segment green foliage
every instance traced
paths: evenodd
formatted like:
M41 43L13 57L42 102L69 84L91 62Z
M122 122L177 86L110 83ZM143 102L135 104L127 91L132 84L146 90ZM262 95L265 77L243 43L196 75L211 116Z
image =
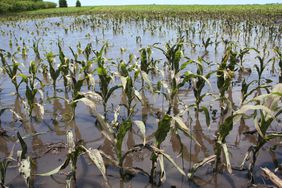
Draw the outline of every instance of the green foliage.
M81 2L78 0L76 2L76 7L81 7Z
M161 143L164 141L167 136L168 132L170 131L170 127L172 118L168 115L165 115L162 120L160 120L158 124L158 128L155 134L155 136L157 143L157 147L160 148Z
M0 14L3 13L11 12L26 11L41 9L54 8L57 6L56 3L50 2L37 1L29 0L0 0Z
M67 7L68 7L67 0L59 0L59 6L60 8Z

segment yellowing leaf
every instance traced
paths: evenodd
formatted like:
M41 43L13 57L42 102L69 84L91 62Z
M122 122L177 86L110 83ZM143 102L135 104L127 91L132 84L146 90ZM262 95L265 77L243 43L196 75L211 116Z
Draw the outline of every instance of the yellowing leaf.
M137 126L141 133L143 137L143 145L147 144L146 143L146 127L143 121L139 121L137 120L133 122L137 125Z

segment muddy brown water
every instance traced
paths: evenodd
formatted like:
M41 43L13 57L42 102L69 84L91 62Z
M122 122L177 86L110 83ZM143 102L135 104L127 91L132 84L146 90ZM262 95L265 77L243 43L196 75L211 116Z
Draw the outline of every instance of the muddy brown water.
M32 47L33 40L39 40L39 47L42 58L46 52L52 51L58 55L57 40L62 41L64 51L67 57L72 58L69 47L75 48L79 42L83 48L90 42L94 49L99 49L107 41L110 47L107 51L106 56L114 61L127 60L130 53L139 56L139 49L156 43L163 48L166 42L174 43L181 34L185 39L184 52L187 57L195 59L205 54L201 38L216 40L230 40L235 42L239 48L248 47L254 47L263 50L264 44L267 44L268 58L275 56L272 50L275 45L281 48L281 37L278 30L280 25L272 26L273 34L270 28L255 24L249 31L244 31L244 27L251 27L245 22L238 23L232 28L228 27L223 20L186 20L168 19L164 21L156 20L104 19L98 16L81 16L79 17L56 17L37 20L23 20L1 23L0 48L12 53L16 52L18 47L25 43L29 51L26 59L16 54L18 62L22 63L21 67L24 73L28 71L26 67L35 57ZM19 131L28 145L28 153L33 159L33 174L43 173L51 170L62 164L67 155L66 142L66 130L72 130L77 140L82 140L87 147L97 148L112 156L116 155L114 149L96 125L96 121L87 107L82 104L77 105L75 120L67 121L65 116L70 112L70 106L61 100L46 100L53 95L52 86L47 85L44 90L44 97L43 101L45 112L43 120L38 121L33 118L23 122L16 121L15 117L10 113L3 113L0 120L0 128L6 131L7 136L0 135L0 158L8 157L15 143L15 151L20 150L20 146L16 142L16 132ZM179 131L179 137L174 131L170 132L161 148L172 157L181 168L186 172L196 163L213 154L214 148L215 135L220 121L220 113L219 104L215 97L206 97L202 104L217 112L214 119L208 129L203 113L197 119L194 110L190 110L191 120L186 114L183 118L201 147ZM166 180L160 187L246 187L248 183L247 171L234 171L231 175L224 170L220 172L213 172L213 166L209 165L199 169L192 181L181 175L169 162L165 160ZM249 119L236 124L227 138L227 142L230 153L232 166L238 167L242 161L249 147L256 143L256 135L245 135L244 132L254 130L253 121ZM157 128L158 113L167 111L168 104L162 95L152 95L146 91L143 95L148 103L142 105L137 102L137 107L133 119L145 121L147 134L149 143L154 143L153 135ZM95 166L91 164L87 158L81 156L78 161L77 176L77 187L106 187L103 178ZM14 88L6 74L0 74L0 104L1 108L10 107L15 108L16 112L24 116L25 112L23 106L25 87L20 88L21 97L17 97L13 94ZM281 147L274 152L269 152L269 146L280 141L275 140L268 144L260 151L255 168L255 179L258 184L271 183L261 175L260 167L267 167L273 170L282 162ZM121 179L118 169L106 161L107 174L111 187L153 187L146 176L139 174L125 180ZM245 57L244 66L251 70L251 74L241 75L236 73L232 90L232 98L235 105L239 106L241 99L241 78L245 78L248 82L257 79L257 74L253 65L258 63L255 52L252 52ZM150 153L146 151L142 151L130 155L125 159L124 166L141 168L149 173L151 168ZM214 43L209 47L205 58L210 64L205 66L205 72L216 70L216 63L220 62L224 52L224 43L220 42L216 51ZM64 171L52 177L44 177L34 176L34 187L65 187L65 178ZM18 172L17 166L11 166L7 173L6 182L9 187L26 187L23 179ZM127 134L124 140L123 148L124 152L133 146L142 143L142 139L137 129L133 128ZM121 90L117 90L113 95L108 103L108 118L113 120L113 110L122 103ZM193 92L187 84L178 94L179 100L184 104L190 104L195 101ZM275 74L271 73L271 65L265 70L263 77L273 81L273 85L279 82L279 70L276 63ZM218 93L215 75L210 80L212 88L205 87L203 92ZM157 49L153 49L152 57L160 60L160 68L166 59ZM274 123L269 131L281 131L280 123ZM162 79L159 75L151 77L154 84ZM120 120L126 116L126 110L121 108ZM61 78L56 88L63 90L63 82ZM174 110L180 110L184 108L179 101ZM97 105L97 111L103 114L103 105ZM57 91L57 95L65 97L64 92ZM137 81L136 87L140 89L141 81ZM191 66L188 70L195 72L195 67ZM112 71L116 71L115 66L109 66ZM195 44L195 48L191 47L191 41ZM124 53L120 53L122 48L126 49ZM94 75L96 81L98 84L98 76ZM87 91L87 87L83 87L82 91ZM281 171L277 171L280 176Z

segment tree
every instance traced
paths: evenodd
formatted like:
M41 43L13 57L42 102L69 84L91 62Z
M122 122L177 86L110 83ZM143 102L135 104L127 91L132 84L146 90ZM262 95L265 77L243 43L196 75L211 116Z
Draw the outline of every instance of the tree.
M67 2L67 0L59 0L59 7L68 7Z
M76 3L76 7L81 7L81 3L80 0L77 0Z

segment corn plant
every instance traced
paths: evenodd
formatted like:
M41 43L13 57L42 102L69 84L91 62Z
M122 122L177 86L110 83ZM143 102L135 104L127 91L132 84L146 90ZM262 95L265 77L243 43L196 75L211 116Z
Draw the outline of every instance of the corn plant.
M210 84L208 80L210 77L214 72L210 72L205 75L204 74L203 67L201 59L198 60L201 60L197 62L197 74L192 78L192 82L194 85L193 90L196 101L195 103L196 105L196 111L198 112L202 110L204 110L207 115L207 108L203 107L200 108L200 104L205 96L209 95L209 93L201 94L204 87L206 83Z
M278 65L280 70L280 77L282 77L282 51L278 48L280 47L275 47L274 50L275 54L276 53L278 61Z
M75 187L76 180L77 162L80 156L84 154L86 154L89 158L92 163L96 165L96 166L103 176L104 179L107 187L109 187L108 181L106 175L106 170L102 156L100 151L96 149L86 148L83 144L82 142L75 142L75 139L73 134L72 131L68 131L66 137L67 135L67 145L68 151L67 156L65 160L61 165L54 169L48 172L40 174L36 174L39 176L50 176L54 175L58 173L62 170L66 168L70 165L71 169L71 171L67 174L66 179L66 183L70 188L73 183Z
M23 82L26 84L26 88L25 95L27 100L29 116L31 117L32 115L33 110L35 106L39 107L40 109L41 116L43 116L44 112L44 110L43 106L35 101L37 92L38 93L42 93L41 90L41 89L43 86L41 81L37 76L39 65L37 65L33 60L30 64L29 69L29 75L20 74L19 76L21 76L22 80L21 82ZM41 88L36 87L39 83L41 86Z
M17 82L17 75L20 71L21 73L20 67L19 69L20 63L16 62L16 61L13 57L12 60L12 65L10 65L8 64L6 59L3 53L0 50L0 55L3 67L3 69L7 74L11 80L11 81L15 88L16 92L16 94L19 94L19 91L20 83Z
M27 156L27 146L23 139L19 133L18 131L17 136L18 140L21 146L22 150L18 151L17 154L18 160L18 164L19 168L18 169L20 174L24 179L27 186L28 187L33 187L33 184L31 176L32 176L32 170L31 163L32 165L32 160L30 156Z
M249 101L236 111L232 111L229 116L225 118L225 119L219 126L217 133L215 152L216 158L216 168L218 169L219 165L221 161L221 155L223 151L226 163L227 168L230 174L232 171L228 148L226 142L226 138L233 129L234 124L240 120L240 119L246 115L246 112L251 110L254 111L255 126L260 136L266 135L266 132L270 126L272 122L281 112L277 102L280 100L280 93L281 85L277 85L270 94L261 95ZM253 160L255 163L256 155L260 148L269 140L273 138L282 136L278 133L269 134L269 137L264 138L259 137L257 144L254 148L256 150L251 150L254 154ZM254 105L249 103L255 101L261 101ZM257 111L260 112L260 121L257 115ZM249 155L249 152L247 156L245 159L247 159ZM251 165L250 171L253 170ZM277 113L273 116L273 112Z
M62 74L65 89L65 93L66 92L69 85L69 79L70 75L69 71L70 67L70 60L67 58L66 58L64 53L62 49L61 43L59 42L58 41L59 54L59 58L60 62L59 69L61 72L61 76Z
M183 46L184 40L183 38L179 38L175 44L171 46L168 42L166 45L166 50L162 49L162 48L155 46L153 47L159 50L165 55L169 69L173 71L175 75L180 71L180 61L183 56Z
M209 38L206 40L202 39L202 44L204 47L205 51L207 51L207 48L214 43L211 41L211 38Z
M121 62L119 65L119 72L122 85L124 94L127 98L127 103L123 104L122 104L127 110L127 116L130 117L133 115L136 104L133 104L134 100L136 99L142 102L142 98L139 92L135 89L134 84L135 79L138 75L138 72L135 72L134 79L130 74L130 73L133 69L134 71L134 65L132 66L128 66L125 62Z
M57 70L55 70L54 65L54 60L55 56L52 52L48 52L50 53L46 54L47 62L48 60L50 74L53 81L53 89L56 94L56 82L58 78L60 75L60 71L61 71L59 67Z
M6 173L7 170L11 162L10 160L5 158L5 160L4 158L1 162L0 160L0 177L1 181L0 186L3 188L7 187L5 183Z
M91 76L94 71L92 70L91 69L93 63L94 62L90 60L90 56L92 52L92 46L90 42L88 45L87 43L87 45L83 51L84 56L85 54L86 61L79 61L78 62L77 57L76 58L74 54L75 59L75 62L79 63L81 66L81 72L83 72L85 77L86 77L86 80L88 87L89 90L92 84L93 85L95 84L93 78L92 80L92 76ZM72 49L71 48L73 55L74 53Z
M114 91L122 87L121 85L116 85L110 88L110 85L113 79L113 78L110 73L107 69L105 63L106 59L103 56L105 46L103 47L102 47L100 51L95 53L96 56L94 60L96 61L98 66L96 70L98 74L100 81L99 83L100 91L95 91L102 97L103 101L103 105L105 116L107 112L107 103Z
M260 86L261 85L262 75L267 66L273 59L269 59L267 62L265 59L267 57L263 56L258 55L258 56L255 57L258 59L259 63L259 65L255 64L254 66L258 74L258 86Z
M237 60L236 55L237 57L237 53L233 52L232 48L232 44L228 44L230 45L226 48L224 56L220 64L218 65L216 73L217 77L217 86L220 94L221 102L222 102L225 97L225 94L231 87L234 75L235 67ZM222 109L222 105L221 103L221 107Z
M275 85L270 93L258 96L253 99L252 99L248 102L254 102L258 105L256 106L261 106L264 108L258 109L254 115L254 123L257 133L256 144L250 147L241 165L242 168L248 159L249 160L250 156L252 156L250 164L248 169L251 182L254 183L254 181L253 172L257 157L262 147L271 140L275 138L282 137L282 133L280 132L268 132L271 125L278 118L282 112L281 106L282 88L282 84L277 84L279 85Z
M41 58L39 48L39 44L40 40L35 40L37 41L33 41L33 49L36 59L40 60Z

